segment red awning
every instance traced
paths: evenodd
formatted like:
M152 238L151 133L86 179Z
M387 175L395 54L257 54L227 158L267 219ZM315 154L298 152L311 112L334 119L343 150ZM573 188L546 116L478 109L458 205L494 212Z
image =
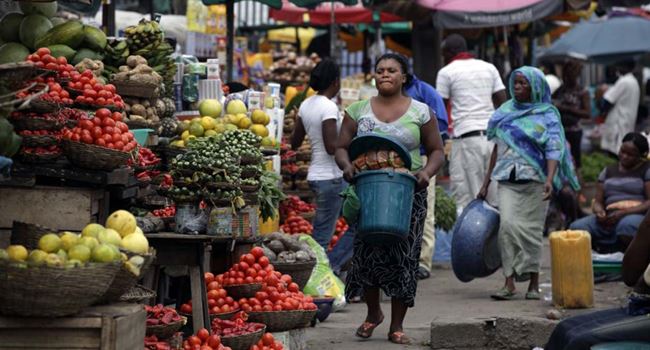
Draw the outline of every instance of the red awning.
M333 5L335 14L334 23L346 24L371 23L374 21L373 15L373 11L364 7L360 4L352 6L345 6L339 3L326 2L313 9L308 9L299 7L291 3L287 0L283 0L283 7L279 10L271 8L269 13L270 17L277 21L283 21L292 24L302 24L307 23L315 25L326 25L331 24L331 10ZM401 17L388 13L381 12L379 16L382 23L389 22L396 22L405 21ZM309 15L307 21L305 14Z

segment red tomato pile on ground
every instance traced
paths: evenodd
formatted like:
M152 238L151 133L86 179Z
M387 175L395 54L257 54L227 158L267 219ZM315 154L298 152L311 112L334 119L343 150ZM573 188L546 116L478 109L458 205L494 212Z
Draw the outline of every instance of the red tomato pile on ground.
M286 216L292 211L299 213L310 213L315 211L316 207L314 204L310 204L306 202L301 200L298 196L290 195L280 205L280 211L281 215Z
M291 276L282 274L276 271L272 271L265 279L265 283L263 288L257 292L254 298L244 298L239 301L243 311L248 312L265 312L280 311L303 310L316 310L317 306L313 302L313 298L304 295L300 290L298 285L292 281Z
M129 152L136 148L137 144L132 133L129 131L128 127L122 120L122 114L119 112L112 112L104 107L96 111L93 119L83 119L79 121L78 126L64 134L64 138L72 141L98 145L99 146L121 151Z
M145 305L145 310L147 314L146 324L149 326L166 325L178 322L182 320L180 316L175 309L163 306L162 304L157 304L159 305L153 306Z
M152 212L154 216L163 218L174 217L176 212L176 208L175 205L171 205L173 206L168 206L162 209L157 209Z
M282 344L274 339L273 335L270 333L265 333L256 345L251 346L250 350L283 350L284 348Z
M311 235L313 232L313 226L309 221L298 215L294 211L290 211L285 222L281 227L283 232L289 234L307 234Z
M36 52L27 56L26 60L33 63L36 67L56 72L59 78L69 78L74 69L72 65L68 64L66 57L59 57L57 58L52 56L50 49L46 48L39 48Z
M239 262L233 265L230 270L221 275L217 276L216 281L225 286L232 285L250 284L257 283L263 283L265 279L274 269L269 260L264 254L263 250L259 247L255 247L247 254L242 255Z
M341 237L342 235L346 233L349 227L343 217L341 217L336 221L335 231L331 239L328 247L328 251L331 251L336 245Z
M82 73L75 72L71 73L71 80L68 84L69 88L76 91L81 94L75 98L75 103L98 106L114 106L121 109L125 107L121 96L117 94L115 86L111 84L104 85L98 82L90 70L86 70Z
M144 349L147 350L172 350L170 344L164 341L159 340L155 335L153 335L144 338Z
M209 331L205 328L201 328L196 335L189 336L183 343L183 350L232 350L231 348L226 346L222 345L221 341L221 337L215 334L210 335Z
M258 323L250 323L246 322L248 317L246 313L240 312L230 320L224 320L217 318L214 319L211 324L212 333L224 337L231 337L244 335L257 332L264 328L264 324Z

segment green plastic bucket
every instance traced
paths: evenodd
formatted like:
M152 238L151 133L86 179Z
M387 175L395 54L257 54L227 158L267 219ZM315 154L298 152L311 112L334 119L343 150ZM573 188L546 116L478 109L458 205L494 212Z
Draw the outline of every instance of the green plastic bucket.
M357 229L361 240L366 242L378 244L389 244L396 241L406 239L409 235L411 212L413 202L416 180L414 176L389 170L373 170L362 172L355 177L355 188L360 204L360 211Z
M141 146L145 146L149 133L153 131L155 131L151 129L132 129L134 130L129 130L133 133L135 141Z

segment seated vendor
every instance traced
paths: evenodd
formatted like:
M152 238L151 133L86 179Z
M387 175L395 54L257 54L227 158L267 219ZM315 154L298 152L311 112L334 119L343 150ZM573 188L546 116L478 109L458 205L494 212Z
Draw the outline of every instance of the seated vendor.
M650 213L645 216L638 232L630 244L624 256L622 270L624 282L629 286L634 286L634 292L630 296L627 308L616 308L578 315L560 322L553 332L544 350L588 350L594 345L615 342L650 342L650 316L650 265Z
M647 160L649 147L647 139L639 133L628 133L624 138L618 154L619 162L604 169L599 176L596 195L593 206L593 214L573 222L570 227L573 230L581 230L588 231L591 235L593 249L600 252L609 253L617 250L624 251L629 244L643 219L643 215L650 209L650 164Z

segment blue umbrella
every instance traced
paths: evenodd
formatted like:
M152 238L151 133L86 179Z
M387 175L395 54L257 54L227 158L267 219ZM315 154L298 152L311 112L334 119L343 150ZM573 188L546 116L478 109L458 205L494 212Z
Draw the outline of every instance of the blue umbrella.
M566 33L555 42L538 58L541 60L549 60L570 57L602 63L611 63L645 53L650 52L650 20L635 16L623 16L606 19L591 20L578 23L575 27Z

